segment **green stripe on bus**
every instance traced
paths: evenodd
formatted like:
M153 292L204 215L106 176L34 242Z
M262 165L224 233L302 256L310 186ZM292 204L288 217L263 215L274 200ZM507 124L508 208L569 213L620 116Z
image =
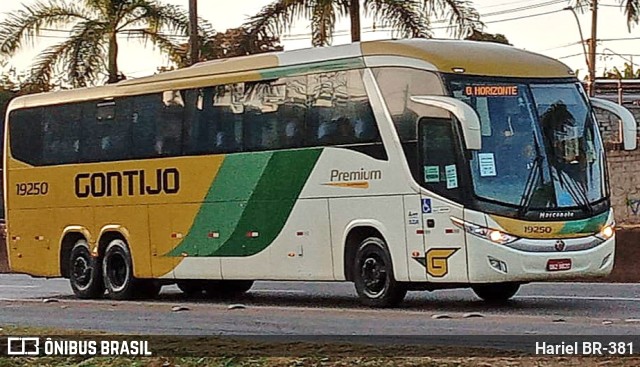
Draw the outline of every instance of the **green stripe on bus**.
M270 245L282 229L320 154L323 149L310 149L306 150L241 154L227 156L187 236L168 256L179 256L185 253L189 256L250 256L263 250ZM257 232L257 237L251 238L246 235L251 232ZM210 232L218 232L218 237L209 236Z
M170 252L168 256L177 256L183 253L193 256L205 256L213 252L230 237L242 215L246 202L254 190L270 158L272 153L227 155L209 190L189 232L180 245ZM211 236L214 232L219 234L218 239Z
M592 234L600 231L604 226L609 216L609 211L607 211L591 218L580 220L571 221L567 221L562 228L559 233L562 234L567 234L571 233L580 234Z

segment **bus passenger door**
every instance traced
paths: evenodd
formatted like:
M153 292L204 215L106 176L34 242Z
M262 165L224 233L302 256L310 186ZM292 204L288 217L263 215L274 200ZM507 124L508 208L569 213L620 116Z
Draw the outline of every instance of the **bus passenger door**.
M424 233L424 254L423 259L428 282L445 283L468 283L467 260L464 231L452 223L451 217L463 218L463 208L433 196L423 195L421 199L421 208Z
M420 118L418 130L419 137L418 160L418 169L414 171L416 180L426 189L434 195L423 192L420 203L423 223L425 251L424 258L428 281L446 283L468 283L467 258L464 231L455 225L451 218L463 219L463 206L457 203L462 202L465 194L463 188L464 183L461 179L465 159L462 153L461 143L455 128L455 121L449 118L429 118Z

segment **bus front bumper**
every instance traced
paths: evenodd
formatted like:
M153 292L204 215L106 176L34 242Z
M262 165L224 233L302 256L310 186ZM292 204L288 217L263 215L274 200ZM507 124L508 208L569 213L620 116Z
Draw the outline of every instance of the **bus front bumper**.
M607 276L613 270L615 251L615 235L604 241L594 236L578 239L562 240L529 240L516 244L515 248L505 245L500 245L472 236L467 236L468 243L469 279L471 283L550 281L581 278L599 278Z

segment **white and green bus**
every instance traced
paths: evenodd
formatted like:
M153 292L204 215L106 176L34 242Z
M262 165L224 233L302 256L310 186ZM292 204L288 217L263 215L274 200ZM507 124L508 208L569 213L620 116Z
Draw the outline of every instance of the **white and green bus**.
M364 305L396 306L408 291L469 287L488 302L512 298L522 283L605 276L613 269L615 233L603 146L592 106L603 108L621 117L624 149L636 149L636 124L629 112L618 105L588 97L568 66L549 58L499 44L440 40L370 41L335 47L291 51L206 62L184 69L102 87L18 97L9 105L5 150L5 195L10 267L12 271L47 277L68 277L77 297L122 299L157 296L161 285L176 283L184 292L224 296L245 293L256 280L352 281Z

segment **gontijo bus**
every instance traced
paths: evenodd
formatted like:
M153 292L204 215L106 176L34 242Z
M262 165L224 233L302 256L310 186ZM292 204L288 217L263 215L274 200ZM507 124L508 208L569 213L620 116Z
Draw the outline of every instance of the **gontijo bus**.
M10 103L6 135L5 187L10 269L36 276L69 278L76 296L83 298L106 296L117 299L156 295L163 284L177 283L184 292L225 296L246 292L255 280L352 281L362 302L374 306L396 306L408 291L471 286L478 296L492 302L513 297L521 283L607 275L614 264L614 224L602 141L592 107L605 108L621 117L624 149L635 149L635 122L627 109L588 96L567 66L552 59L504 45L463 41L400 40L356 43L342 46L266 54L201 63L189 68L107 86L20 97Z

